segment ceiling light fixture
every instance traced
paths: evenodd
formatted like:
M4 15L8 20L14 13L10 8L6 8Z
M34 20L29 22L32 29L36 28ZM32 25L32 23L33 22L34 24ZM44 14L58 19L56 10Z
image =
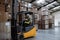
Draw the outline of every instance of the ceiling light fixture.
M44 3L46 1L44 0L36 0L36 3L40 4L38 3Z

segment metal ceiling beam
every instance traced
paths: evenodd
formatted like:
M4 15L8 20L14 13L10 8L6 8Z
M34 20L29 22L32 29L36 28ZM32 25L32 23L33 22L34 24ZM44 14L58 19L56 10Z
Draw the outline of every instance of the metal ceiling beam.
M43 7L48 5L56 1L53 1L49 3L43 6Z
M60 6L60 5L56 5L58 6L52 7L49 9L50 10L56 7Z
M57 10L55 11L49 13L52 14L55 12L56 12L60 11L60 10Z
M56 7L60 6L60 4L58 5L53 5L56 6L49 9L50 10Z
M32 3L37 0L33 0L29 3Z
M28 3L32 3L37 0L22 0L20 1L30 2Z
M42 7L44 7L56 1L57 0L53 0L55 1L50 2L47 4L38 8L39 9Z

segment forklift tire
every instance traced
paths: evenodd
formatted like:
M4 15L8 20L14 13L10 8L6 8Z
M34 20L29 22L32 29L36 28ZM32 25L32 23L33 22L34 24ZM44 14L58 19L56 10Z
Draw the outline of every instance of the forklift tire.
M24 40L24 36L22 35L19 36L20 40Z

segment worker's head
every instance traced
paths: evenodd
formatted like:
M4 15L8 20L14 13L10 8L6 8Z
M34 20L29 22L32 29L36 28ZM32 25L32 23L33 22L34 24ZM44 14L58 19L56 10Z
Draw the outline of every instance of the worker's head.
M26 21L30 19L27 15L25 18Z

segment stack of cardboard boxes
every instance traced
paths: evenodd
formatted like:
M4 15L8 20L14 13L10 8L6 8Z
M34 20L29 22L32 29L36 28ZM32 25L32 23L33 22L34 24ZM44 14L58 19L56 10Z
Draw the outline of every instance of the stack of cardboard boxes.
M39 27L39 29L48 29L52 28L53 24L52 26L53 22L54 24L53 20L54 22L53 18L52 14L51 16L49 10L47 8L43 7L39 10L42 12L39 12L40 15L39 19L40 17L39 23L38 21Z
M5 11L5 3L4 5L5 1L6 0L0 0L0 40L3 39L8 39L8 37L10 34L8 32L9 29L8 28L5 24L6 24L8 17L7 13ZM9 26L9 28L10 28L10 27ZM8 29L8 30L7 31L7 29Z

